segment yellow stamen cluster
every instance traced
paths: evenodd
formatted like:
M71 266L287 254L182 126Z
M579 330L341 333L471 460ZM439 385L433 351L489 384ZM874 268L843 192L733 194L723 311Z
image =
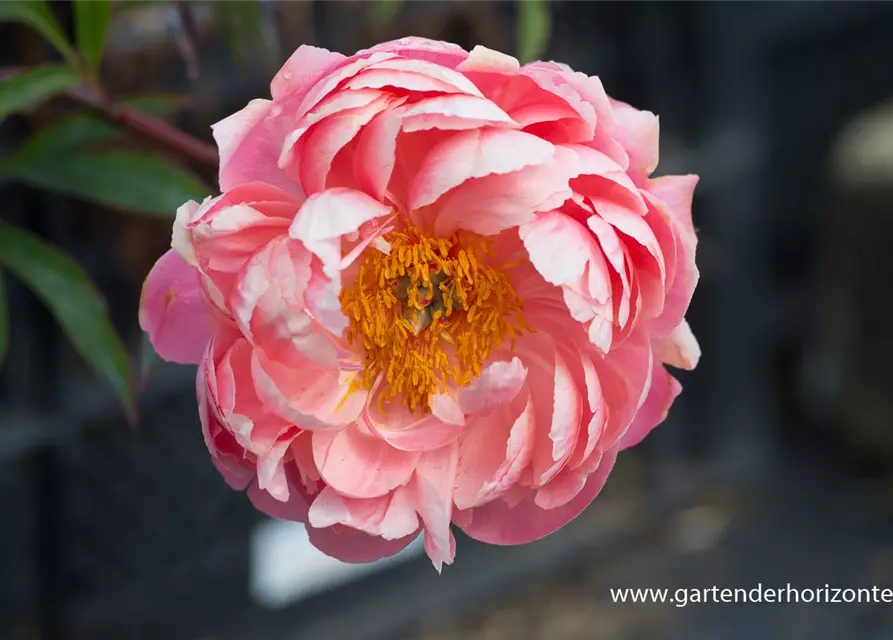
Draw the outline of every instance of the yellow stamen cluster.
M373 248L367 249L353 284L342 291L341 306L349 320L347 340L353 347L361 347L365 354L365 367L354 385L369 388L380 375L384 376L380 402L387 403L399 397L412 410L428 410L429 395L444 390L450 381L464 387L481 373L483 363L507 342L512 348L516 336L529 329L521 317L522 304L503 271L491 265L489 244L484 237L460 231L448 238L428 237L413 226L383 236L390 247L388 252Z

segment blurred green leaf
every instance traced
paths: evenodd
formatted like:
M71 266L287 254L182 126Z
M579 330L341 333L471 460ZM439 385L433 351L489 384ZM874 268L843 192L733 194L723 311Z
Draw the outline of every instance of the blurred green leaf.
M210 190L191 174L164 159L127 150L68 150L67 154L58 152L62 141L42 136L40 142L46 141L45 146L35 145L33 139L26 144L24 149L7 160L1 168L14 178L36 187L79 197L105 205L145 214L172 218L180 205L189 200L204 197ZM80 126L68 129L66 143L77 142L82 143L90 137L95 142L114 136L115 129L104 131L93 123L81 121Z
M75 262L36 236L0 222L0 262L36 294L52 313L74 346L95 371L111 385L128 415L132 417L135 409L132 376L129 360L122 342L111 322L103 299L92 283Z
M76 84L80 81L80 77L64 65L48 65L27 70L12 76L0 83L0 121L13 112L32 107Z
M518 0L517 5L516 38L518 50L518 57L521 63L525 63L540 59L547 49L551 31L551 13L548 0Z
M109 0L75 0L74 8L76 43L88 66L94 73L98 70L102 56L107 28L111 14L111 4Z
M253 0L228 0L211 3L217 14L225 31L234 55L239 62L245 62L248 52L255 49L260 50L267 61L271 62L272 52L264 31L262 7L261 3Z
M36 30L53 45L65 59L72 68L78 68L78 58L66 37L64 32L47 5L43 0L0 0L0 22L20 22L28 25Z
M9 323L7 304L4 282L4 276L2 271L0 271L0 367L1 367L7 351L8 345Z
M397 16L403 3L403 0L376 0L371 3L372 13L372 20L375 25L381 26L390 22Z

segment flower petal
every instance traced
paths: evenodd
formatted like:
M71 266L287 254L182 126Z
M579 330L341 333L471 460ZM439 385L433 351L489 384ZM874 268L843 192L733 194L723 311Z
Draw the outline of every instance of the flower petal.
M666 370L659 362L655 360L650 390L646 399L623 438L620 446L622 450L639 444L653 429L666 419L670 406L681 391L681 385Z
M436 450L423 453L419 458L412 488L415 509L421 517L424 524L425 548L436 570L440 572L443 564L451 564L455 554L455 540L450 530L453 506L453 489L455 485L458 457L458 445L454 443Z
M281 98L289 94L297 94L307 90L330 70L346 59L344 55L309 45L302 45L295 51L283 65L271 82L271 94L274 100Z
M150 272L143 286L139 314L140 327L147 333L155 351L163 360L184 364L195 364L200 361L211 337L211 330L205 301L200 292L198 271L184 260L180 254L170 249L158 261Z
M588 477L585 485L575 498L563 506L552 509L542 509L535 504L535 491L527 491L521 500L511 507L503 500L496 500L471 511L471 521L466 523L461 527L466 534L473 538L486 543L502 545L515 545L529 543L547 536L562 527L575 518L597 497L604 485L616 459L617 449L612 449L604 454L596 471Z
M324 528L339 524L385 540L397 540L416 533L419 527L418 517L410 501L407 488L401 487L386 495L369 499L359 499L342 496L331 487L325 487L313 501L308 514L308 522L311 527Z
M318 432L313 433L313 448L314 460L323 480L342 495L354 498L372 498L384 495L409 481L419 459L419 453L396 450L378 438L363 434L353 426L338 431Z

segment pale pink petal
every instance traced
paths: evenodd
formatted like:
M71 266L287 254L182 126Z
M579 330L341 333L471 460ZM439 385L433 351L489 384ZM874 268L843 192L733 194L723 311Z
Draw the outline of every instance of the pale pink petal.
M226 191L241 183L260 181L270 183L296 195L301 195L300 187L288 178L278 166L281 144L290 126L289 119L275 112L278 108L270 100L252 100L244 109L211 126L220 154L219 184L222 191Z
M644 403L639 410L621 442L621 450L634 446L639 443L657 426L666 419L670 406L681 391L681 386L676 379L669 375L666 370L659 362L655 360L650 390Z
M440 572L443 564L452 564L455 552L455 541L450 529L453 506L453 488L455 484L458 456L458 445L454 443L436 450L423 453L419 458L412 488L415 508L424 523L425 548L436 570Z
M450 425L461 426L465 424L465 416L454 391L445 392L433 394L429 399L429 407L432 415L436 418Z
M397 540L416 533L419 527L418 518L409 498L407 488L401 487L389 494L367 499L359 499L342 496L331 487L326 487L313 501L308 514L308 524L315 528L325 528L340 524L373 536L378 536L386 540Z
M341 494L354 498L371 498L384 495L409 480L419 459L419 453L401 451L393 448L380 439L360 433L356 428L348 427L337 431L317 432L313 433L313 453L315 463L323 480Z
M561 205L571 194L566 177L555 164L549 163L502 175L491 175L466 182L439 200L432 208L436 213L434 221L434 230L437 235L446 236L458 229L464 229L483 235L495 235L502 231L532 221L537 211L548 211Z
M404 451L429 451L440 448L457 440L463 432L462 425L443 420L440 415L442 406L438 406L438 411L426 415L410 411L406 406L399 402L380 403L381 382L379 380L369 392L362 423L370 432L396 449ZM445 400L441 397L438 402Z
M284 459L296 437L300 434L300 429L293 427L285 430L267 450L257 454L257 484L259 488L267 491L271 496L280 501L287 501L290 493L289 484L286 478L285 463Z
M657 168L659 157L659 119L653 113L636 109L628 105L620 103L614 106L616 125L612 131L613 137L619 141L629 155L631 169L642 174L642 178L649 176Z
M327 430L340 428L351 423L359 416L366 401L366 392L362 390L352 391L350 386L357 374L340 372L335 369L319 368L309 364L301 367L294 363L287 365L272 360L257 348L252 355L250 371L258 395L267 410L304 429L313 430Z
M487 126L517 126L510 116L492 102L483 98L459 94L453 94L424 99L406 107L403 114L403 131L410 132L435 128L440 129L455 130L476 129Z
M516 58L488 48L481 45L477 45L472 49L467 58L456 67L456 70L464 73L471 72L484 72L508 74L513 74L518 72L520 68L519 62Z
M342 259L340 243L340 237L356 231L365 223L391 213L392 209L362 192L345 188L332 188L310 196L304 203L289 230L290 237L301 242L321 259L330 275L337 273Z
M170 249L157 262L147 277L141 294L139 315L140 327L147 333L155 351L164 360L184 364L195 364L200 361L211 337L211 331L206 303L199 290L199 276L196 268L187 263L180 254Z
M510 403L518 394L522 388L527 378L527 369L517 356L510 361L496 361L488 364L477 378L458 392L458 405L464 415L485 414L490 413Z
M301 98L299 103L294 108L293 116L297 119L302 118L346 80L353 77L362 70L377 62L395 57L389 53L376 53L368 57L362 58L353 57L346 59L344 64L323 75ZM285 134L279 140L281 141L287 139Z
M414 91L432 91L452 93L462 93L474 96L482 97L481 93L473 83L461 73L438 64L422 60L410 60L398 58L392 58L374 64L361 72L345 86L351 89L392 87Z
M554 150L551 144L534 136L518 131L499 129L483 129L459 133L431 150L418 170L415 179L409 189L409 205L411 209L416 209L433 203L446 193L470 179L496 174L508 174L527 167L543 164L553 157Z
M466 509L484 504L498 497L519 480L522 472L529 462L533 446L533 433L534 419L532 402L528 394L523 403L523 410L518 414L507 408L495 415L471 419L467 430L460 442L454 501L457 509Z
M308 45L302 45L295 51L283 65L271 82L271 94L274 100L289 94L301 93L306 90L337 64L345 60L345 55Z
M406 37L400 39L378 44L371 48L358 52L357 56L372 54L389 53L416 60L426 60L444 66L453 68L467 57L468 53L456 44L419 37Z
M383 198L395 166L397 138L402 122L402 112L398 109L393 111L386 111L377 115L360 133L354 160L354 171L362 189L378 200Z
M563 506L548 510L540 508L534 503L535 491L528 491L521 500L512 506L501 500L497 500L472 510L470 522L462 526L463 531L473 538L486 543L502 545L515 545L529 543L547 536L577 517L595 498L601 491L614 464L617 451L613 449L604 453L597 470L588 477L586 484L576 497Z
M664 363L681 369L690 370L694 369L697 365L701 355L701 349L687 321L683 320L674 331L660 341L657 354L658 359Z
M177 210L172 232L171 248L180 254L186 262L193 266L197 266L197 259L195 253L191 230L186 227L200 210L200 205L194 201L190 201L180 206ZM203 206L209 202L210 198L206 198L202 205Z
M665 176L649 180L647 186L648 191L667 204L676 217L689 232L694 233L691 210L694 191L700 177L694 175L683 175L681 176Z

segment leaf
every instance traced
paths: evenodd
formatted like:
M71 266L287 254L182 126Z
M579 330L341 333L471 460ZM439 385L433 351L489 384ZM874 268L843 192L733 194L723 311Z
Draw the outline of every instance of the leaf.
M0 270L0 366L1 368L8 348L9 321L6 295L5 290L3 273Z
M380 26L387 24L395 18L399 12L402 4L402 0L376 0L371 4L372 12L372 21L375 25Z
M551 31L551 13L548 0L518 0L517 5L518 14L516 24L516 35L518 51L518 57L521 63L525 63L540 59L546 51Z
M0 0L0 22L20 22L28 25L35 29L55 47L73 69L78 67L78 60L77 56L67 39L64 32L47 5L43 0Z
M128 357L121 339L110 321L105 302L93 284L74 261L32 234L0 222L0 262L36 294L54 316L74 346L92 368L110 384L129 416L133 416L135 409L132 374Z
M191 174L164 159L127 150L71 150L59 153L61 141L42 137L40 146L29 141L21 151L8 159L2 168L14 178L32 186L83 198L105 205L139 213L172 218L180 205L189 200L203 198L209 189ZM94 141L106 134L93 124L81 121L80 128L65 131L70 137L64 143L83 142L91 135Z
M80 81L80 77L64 65L49 65L26 70L13 76L0 83L0 122L11 113L32 107L76 84Z
M98 69L101 62L107 29L111 13L111 4L109 0L75 0L74 8L76 43L89 68L95 73Z

